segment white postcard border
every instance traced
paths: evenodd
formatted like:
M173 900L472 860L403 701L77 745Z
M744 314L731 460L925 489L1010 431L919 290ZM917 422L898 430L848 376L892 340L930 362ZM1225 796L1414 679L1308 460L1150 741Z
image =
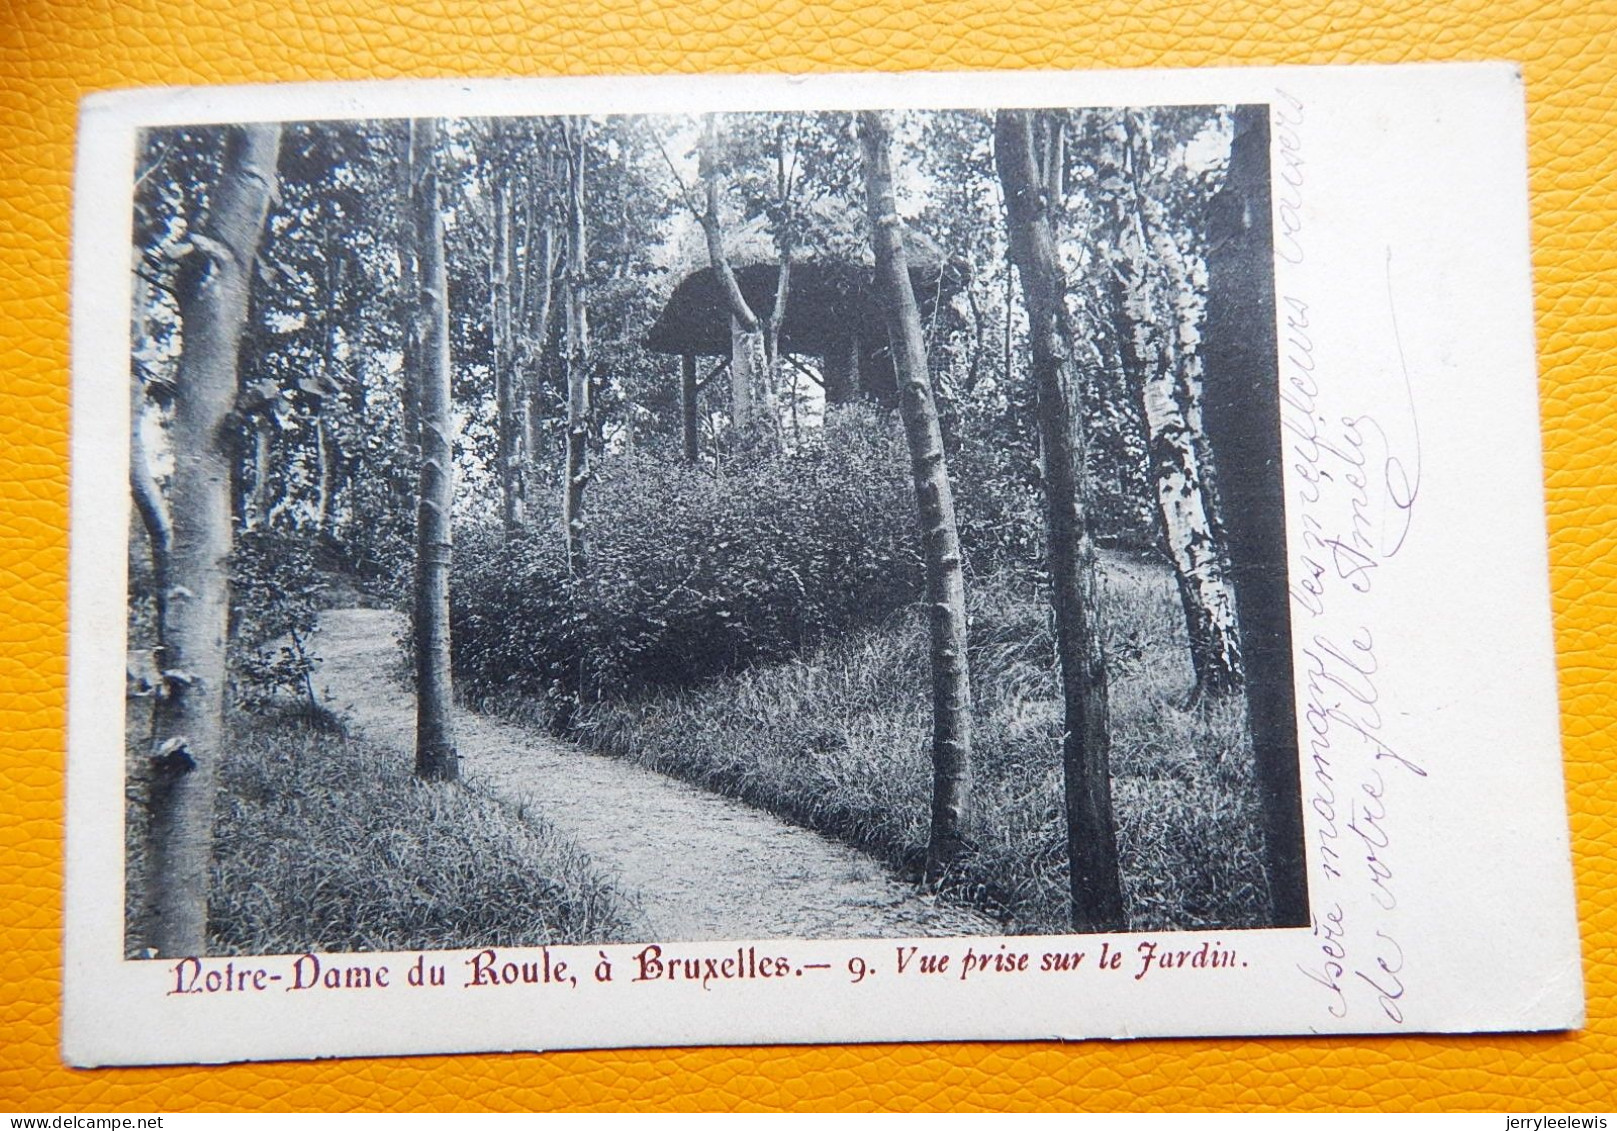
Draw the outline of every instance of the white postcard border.
M322 84L129 92L92 96L82 110L74 231L71 641L63 1055L76 1066L643 1045L1560 1029L1582 1024L1583 998L1561 766L1540 459L1520 73L1505 64L1056 74L697 76ZM783 109L1145 105L1237 102L1271 103L1281 388L1300 374L1299 335L1315 392L1284 438L1291 581L1325 564L1321 611L1291 607L1313 929L994 939L739 943L825 970L697 985L633 980L640 944L501 951L493 964L563 962L578 983L463 987L478 951L319 957L324 966L389 968L387 990L288 990L298 956L206 961L197 974L267 970L284 980L270 989L177 994L175 963L123 960L123 737L130 177L137 126L237 121L506 114L683 112L738 107ZM1377 425L1375 537L1407 524L1400 551L1359 573L1321 556L1360 512L1340 490L1298 503L1322 465L1299 455L1297 423L1311 414L1338 439L1349 420ZM967 953L1087 951L1087 974L958 972ZM1144 942L1168 950L1234 951L1235 966L1138 972ZM896 973L899 950L954 956L944 974ZM662 944L665 955L727 958L737 943ZM408 985L417 960L445 968L444 987ZM1123 962L1104 974L1094 968L1102 945ZM1384 877L1364 859L1381 836ZM1384 814L1351 828L1354 813L1377 804ZM856 958L878 972L855 981Z

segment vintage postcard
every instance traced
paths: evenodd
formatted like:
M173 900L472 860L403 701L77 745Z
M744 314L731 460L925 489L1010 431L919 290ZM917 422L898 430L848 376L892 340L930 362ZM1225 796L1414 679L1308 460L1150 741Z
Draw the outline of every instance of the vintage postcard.
M82 110L74 239L72 624L64 1057L79 1066L637 1045L1573 1029L1584 1001L1560 760L1542 506L1521 76L1507 65L1136 73L397 82L98 94Z

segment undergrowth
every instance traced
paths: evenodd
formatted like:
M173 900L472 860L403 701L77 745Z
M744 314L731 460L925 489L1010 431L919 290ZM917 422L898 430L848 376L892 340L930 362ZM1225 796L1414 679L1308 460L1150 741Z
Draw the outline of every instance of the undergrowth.
M589 860L540 820L457 785L424 785L414 778L408 761L346 735L330 716L303 708L256 716L237 714L232 719L232 745L224 762L214 832L214 867L209 908L208 952L242 954L434 949L613 941L627 936L629 919L618 895L593 873ZM141 803L131 798L126 944L132 957L140 952L133 913L140 900Z
M778 662L881 619L918 599L924 579L900 435L874 412L852 409L837 413L811 444L727 467L721 480L702 469L645 457L619 457L591 483L586 570L574 579L559 532L543 526L511 533L485 525L458 530L450 595L456 684L473 704L503 694L542 698L559 708L574 700L688 686L757 664Z
M591 703L572 721L579 739L863 847L912 876L918 873L926 842L930 786L927 640L920 614L908 608L878 628L853 632L795 661L751 668L690 689ZM1269 913L1244 717L1235 703L1183 709L1193 682L1176 589L1167 568L1109 554L1102 572L1113 742L1113 794L1129 923L1136 930L1263 926ZM944 883L950 895L996 914L1012 932L1065 932L1070 921L1060 754L1062 728L1053 634L1043 587L1034 578L1000 575L969 587L975 727L974 780L966 830L973 845Z

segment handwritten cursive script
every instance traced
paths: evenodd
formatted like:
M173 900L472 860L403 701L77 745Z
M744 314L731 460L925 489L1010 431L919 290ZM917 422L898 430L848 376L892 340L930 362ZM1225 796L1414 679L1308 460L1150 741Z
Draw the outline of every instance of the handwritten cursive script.
M1384 248L1386 351L1397 359L1390 387L1384 371L1355 372L1336 359L1375 355L1360 344L1321 339L1323 320L1307 296L1309 213L1306 208L1305 105L1286 91L1277 91L1274 113L1276 259L1286 285L1279 296L1281 441L1293 527L1290 578L1291 601L1310 628L1300 654L1303 779L1313 869L1314 952L1296 968L1321 997L1325 1015L1340 1022L1357 1009L1375 1010L1401 1025L1408 988L1404 947L1397 940L1400 902L1396 794L1429 778L1429 772L1394 734L1371 608L1365 604L1410 540L1421 483L1421 454L1415 390L1398 321L1391 247Z

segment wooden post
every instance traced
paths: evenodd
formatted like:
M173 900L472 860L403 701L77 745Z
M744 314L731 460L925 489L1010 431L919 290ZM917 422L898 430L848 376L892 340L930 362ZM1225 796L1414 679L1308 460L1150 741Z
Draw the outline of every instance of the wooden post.
M681 392L682 426L684 457L687 462L694 464L699 460L698 409L698 396L695 355L687 353L681 356Z
M857 396L858 348L856 335L851 334L832 343L823 360L825 399L827 406L849 403Z

